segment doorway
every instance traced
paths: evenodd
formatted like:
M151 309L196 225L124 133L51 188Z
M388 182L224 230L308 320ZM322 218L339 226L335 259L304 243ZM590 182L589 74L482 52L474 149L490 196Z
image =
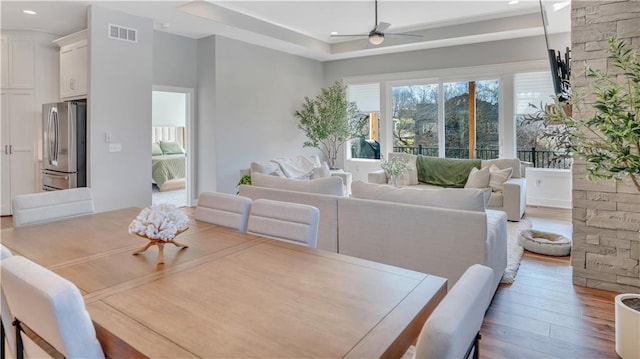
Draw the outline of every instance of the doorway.
M152 169L152 204L169 203L181 207L193 205L194 172L194 121L193 117L194 109L194 90L190 88L185 88L154 85L152 91L152 131L151 135Z

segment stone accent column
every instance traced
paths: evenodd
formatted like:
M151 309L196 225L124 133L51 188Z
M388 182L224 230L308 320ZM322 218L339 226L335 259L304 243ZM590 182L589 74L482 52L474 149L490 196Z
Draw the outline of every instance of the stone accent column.
M600 180L595 183L587 179L586 163L577 159L573 166L573 247L571 257L574 284L619 292L640 293L640 194L629 179L622 182ZM584 87L589 91L589 80L584 75L584 65L585 61L593 68L605 70L614 77L620 73L608 66L606 50L608 37L623 39L640 49L640 1L573 1L572 3L572 73L575 87ZM588 105L583 108L573 110L575 116L581 110L583 116L589 116L593 114ZM587 102L594 100L587 98Z

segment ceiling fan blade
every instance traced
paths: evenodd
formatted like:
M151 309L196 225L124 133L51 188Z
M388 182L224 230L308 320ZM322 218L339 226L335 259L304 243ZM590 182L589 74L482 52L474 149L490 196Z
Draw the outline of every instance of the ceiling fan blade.
M368 34L331 34L330 37L367 37L370 35Z
M382 32L383 32L388 29L391 25L391 24L384 22L380 22L376 27L375 31Z
M385 37L396 37L394 38L402 37L406 37L421 38L425 37L423 35L407 33L385 33Z

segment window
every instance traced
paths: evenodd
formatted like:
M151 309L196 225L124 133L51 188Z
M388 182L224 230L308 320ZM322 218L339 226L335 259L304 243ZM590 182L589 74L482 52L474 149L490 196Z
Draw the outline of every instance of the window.
M516 123L516 139L518 158L524 161L531 162L534 167L551 168L569 168L570 164L568 160L555 161L554 152L562 150L542 137L544 129L541 123L526 120L528 116L533 116L551 102L555 96L550 72L533 72L531 73L519 73L514 76L514 84L515 115Z
M400 86L392 88L392 94L393 140L394 152L403 152L433 156L438 156L438 107L439 89L438 84L427 84L423 85Z
M497 158L499 153L499 104L499 80L488 80L486 81L469 81L396 86L392 88L392 104L394 151L431 156L443 156L449 158L480 158L484 159ZM443 101L442 110L439 101ZM444 147L444 153L439 152ZM438 130L441 126L444 130Z
M368 120L368 125L364 133L359 138L350 140L350 158L357 158L380 159L379 127L380 101L380 87L378 82L371 84L349 85L347 90L349 101L356 103L360 112L359 116L366 116Z

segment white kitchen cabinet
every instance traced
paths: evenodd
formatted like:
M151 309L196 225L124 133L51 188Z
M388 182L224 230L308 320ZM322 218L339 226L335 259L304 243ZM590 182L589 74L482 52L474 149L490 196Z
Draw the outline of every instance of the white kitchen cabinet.
M35 87L35 47L33 39L16 37L1 36L1 47L0 52L2 57L0 60L2 68L1 77L1 88L30 89Z
M87 75L88 71L87 60L87 36L86 29L82 31L53 41L60 46L60 96L63 101L83 98L87 98Z
M35 152L36 147L35 130L38 118L36 108L36 99L34 90L16 90L2 89L1 94L2 102L1 117L0 169L2 173L1 191L1 215L11 215L11 200L17 195L36 192L36 166L37 162Z

